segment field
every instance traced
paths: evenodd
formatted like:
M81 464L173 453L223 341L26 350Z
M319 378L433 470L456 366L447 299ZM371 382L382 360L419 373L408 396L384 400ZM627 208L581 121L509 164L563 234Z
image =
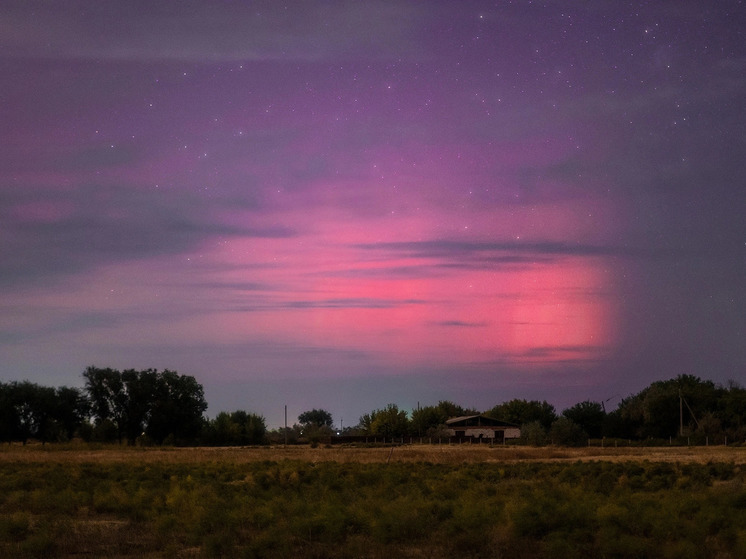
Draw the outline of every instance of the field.
M408 446L372 448L245 448L201 449L51 446L4 446L0 451L0 557L372 557L514 557L521 558L556 557L746 557L746 447L583 448L579 449L471 446Z

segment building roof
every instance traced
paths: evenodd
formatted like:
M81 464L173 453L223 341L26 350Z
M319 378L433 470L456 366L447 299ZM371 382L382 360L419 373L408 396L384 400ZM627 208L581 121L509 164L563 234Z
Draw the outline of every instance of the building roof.
M477 415L461 416L448 419L445 425L452 426L473 426L496 427L518 427L517 425L499 420L482 414Z

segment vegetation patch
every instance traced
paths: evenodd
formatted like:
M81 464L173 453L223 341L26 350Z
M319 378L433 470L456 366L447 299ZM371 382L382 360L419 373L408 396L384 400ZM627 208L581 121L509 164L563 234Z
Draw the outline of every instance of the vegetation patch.
M173 453L169 460L149 460L134 448L115 460L58 459L62 451L47 452L51 460L25 461L23 452L5 456L0 465L0 556L25 557L119 556L216 557L454 557L551 557L584 556L607 557L743 557L746 553L746 473L733 462L584 461L466 462L357 462L274 459L252 461L189 459L189 450Z

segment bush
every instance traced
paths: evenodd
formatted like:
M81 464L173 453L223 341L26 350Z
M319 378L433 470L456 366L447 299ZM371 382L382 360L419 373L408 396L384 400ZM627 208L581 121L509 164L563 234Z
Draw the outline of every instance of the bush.
M565 417L561 417L552 424L550 431L550 437L553 444L563 446L571 446L573 447L582 446L588 442L588 435L583 429L570 419Z
M746 472L733 464L716 463L680 465L660 462L448 463L351 463L291 461L215 461L213 457L195 460L193 453L170 452L168 461L142 459L152 451L132 448L130 458L105 462L0 460L0 557L136 556L167 556L330 557L383 556L473 557L630 557L701 556L738 557L746 545Z
M520 441L524 444L535 446L544 446L549 443L549 438L545 429L539 421L535 421L524 425L521 428L521 434Z

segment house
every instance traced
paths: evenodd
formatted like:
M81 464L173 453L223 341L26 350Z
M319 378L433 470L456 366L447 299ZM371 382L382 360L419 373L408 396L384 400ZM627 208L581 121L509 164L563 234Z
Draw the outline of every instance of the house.
M464 416L451 418L446 421L446 426L450 436L460 438L489 439L493 442L502 442L508 439L515 439L520 437L520 429L517 425L505 422L481 414L477 415Z

